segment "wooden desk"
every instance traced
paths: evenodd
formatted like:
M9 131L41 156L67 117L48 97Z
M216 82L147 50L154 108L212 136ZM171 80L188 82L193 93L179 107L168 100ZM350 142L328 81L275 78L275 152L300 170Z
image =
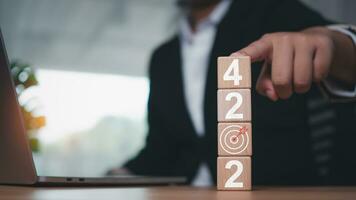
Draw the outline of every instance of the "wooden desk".
M322 200L343 199L347 200L356 199L356 187L255 187L253 191L244 191L240 192L234 191L216 191L215 188L197 188L189 187L169 186L163 187L115 188L50 188L13 187L5 186L0 186L0 199L3 200L58 200L63 199L67 200L72 199L89 200L93 199L98 200L117 200L121 199L130 200L172 200L182 199L205 200L214 200L219 199L230 200L267 200L273 200L277 199L290 200L304 200L308 199L313 200Z

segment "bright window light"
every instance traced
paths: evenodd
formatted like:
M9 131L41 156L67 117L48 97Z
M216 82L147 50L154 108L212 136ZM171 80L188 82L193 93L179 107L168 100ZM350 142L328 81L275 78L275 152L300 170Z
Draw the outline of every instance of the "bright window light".
M109 116L123 117L135 121L143 121L146 116L146 108L149 89L148 84L148 79L144 77L134 77L118 75L99 74L78 72L61 71L38 69L37 74L40 85L31 91L31 96L36 96L40 108L39 112L45 116L47 123L46 127L41 130L40 136L41 142L47 143L55 141L60 138L83 130L87 130L95 126L99 120Z
M46 126L39 131L38 135L41 145L39 154L34 154L37 173L41 175L52 176L95 176L102 175L112 167L118 167L131 158L143 147L147 130L146 111L149 88L148 78L142 77L136 77L117 75L62 71L38 69L36 74L40 85L29 89L20 97L20 103L29 102L29 106L35 108L37 113L46 117Z

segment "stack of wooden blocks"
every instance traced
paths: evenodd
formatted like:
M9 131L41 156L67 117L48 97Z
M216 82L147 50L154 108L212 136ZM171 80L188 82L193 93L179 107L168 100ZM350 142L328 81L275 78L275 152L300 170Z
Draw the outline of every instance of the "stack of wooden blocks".
M217 93L218 99L218 147L217 170L217 190L251 190L251 167L252 145L251 104L251 64L250 57L246 56L237 57L218 57L218 89Z

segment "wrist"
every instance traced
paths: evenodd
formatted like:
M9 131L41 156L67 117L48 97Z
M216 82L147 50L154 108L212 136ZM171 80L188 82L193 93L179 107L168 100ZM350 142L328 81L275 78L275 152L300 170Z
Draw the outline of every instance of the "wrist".
M340 81L351 84L356 84L356 52L355 45L352 39L347 35L338 31L324 28L328 30L325 33L331 37L333 44L333 56L332 63L330 69L329 76Z

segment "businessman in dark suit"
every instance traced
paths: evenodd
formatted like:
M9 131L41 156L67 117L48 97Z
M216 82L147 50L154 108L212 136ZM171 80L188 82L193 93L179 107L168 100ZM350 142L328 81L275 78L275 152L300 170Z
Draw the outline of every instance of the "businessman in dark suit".
M216 94L217 82L216 60L218 56L231 55L250 55L253 61L252 72L252 87L257 89L252 91L253 120L253 184L356 184L356 160L353 154L356 150L353 142L356 138L356 130L353 124L356 120L355 113L355 103L332 103L320 93L325 92L329 99L352 99L356 81L356 56L351 27L344 27L344 32L326 26L333 24L299 2L294 0L251 0L247 1L211 0L179 0L178 3L186 13L178 34L155 50L152 56L149 69L150 89L148 109L149 131L145 147L139 152L137 156L125 164L125 169L135 174L169 176L187 176L192 184L199 178L206 182L216 183L217 133L217 98ZM320 145L324 140L331 141L331 145Z

